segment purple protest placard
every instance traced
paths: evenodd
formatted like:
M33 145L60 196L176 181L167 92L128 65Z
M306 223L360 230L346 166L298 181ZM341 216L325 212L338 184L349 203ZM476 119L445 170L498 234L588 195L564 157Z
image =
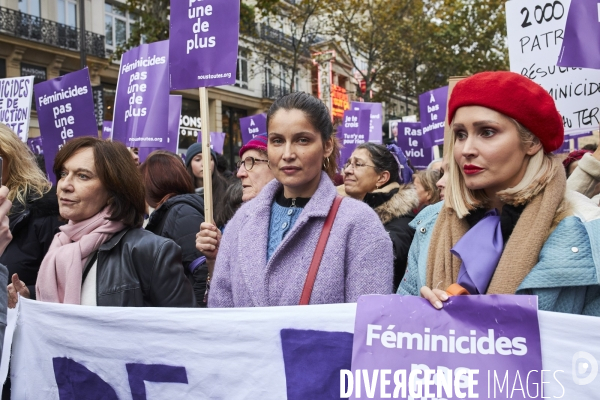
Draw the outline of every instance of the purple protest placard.
M342 166L350 157L357 146L368 141L370 121L370 110L345 110L341 126L338 129L338 137L342 145L340 162Z
M266 119L266 112L261 114L253 115L248 117L240 118L240 126L243 146L256 136L267 132Z
M410 296L361 296L358 301L352 359L352 376L348 371L344 378L352 390L352 398L361 398L356 388L360 387L363 398L380 399L397 390L400 395L394 398L438 398L451 399L476 397L483 399L537 398L543 380L549 381L551 373L542 376L541 346L537 312L537 297L515 295L455 296L445 303L443 309L437 310L426 299ZM525 392L532 395L525 398Z
M447 106L448 92L448 86L447 86L423 93L419 96L420 118L423 134L428 135L430 138L432 145L439 145L443 144L444 138L444 130Z
M171 0L170 11L170 33L171 45L169 54L170 70L170 87L174 90L234 84L236 79L239 28L240 0Z
M558 154L563 153L569 153L570 151L570 137L569 137L565 139L561 147L554 152L554 153Z
M102 130L102 139L105 140L112 139L112 121L103 121Z
M562 42L562 46L558 57L557 66L566 67L578 67L600 69L600 8L597 0L571 0Z
M32 153L36 155L43 155L43 147L42 140L41 136L37 136L39 137L31 138L27 139L27 144Z
M23 76L19 77L0 79L0 123L7 125L12 131L16 133L23 142L27 141L29 127L31 106L31 100L33 92L33 88L34 76Z
M224 141L225 139L226 134L222 132L210 132L211 143L211 147L216 153L223 154Z
M139 46L123 54L117 87L114 110L113 123L113 140L122 142L129 147L162 147L162 141L168 128L168 123L165 117L169 111L168 55L169 51L169 40Z
M412 165L417 169L426 169L431 161L433 160L433 153L431 144L428 136L422 133L421 123L417 122L412 122L390 121L390 126L394 126L397 130L396 143L403 151L406 157L410 159ZM394 132L394 127L392 127L392 132Z
M368 110L370 113L369 142L382 143L382 115L383 111L381 103L352 102L351 103L351 109L356 110Z
M141 163L144 162L149 154L156 150L165 150L177 154L179 139L179 124L181 115L182 101L182 95L169 95L169 105L168 128L167 132L162 143L163 146L159 147L145 147L139 148L138 155Z
M94 111L94 104L88 69L86 68L35 85L34 90L40 130L44 145L44 154L47 173L50 180L56 184L56 178L52 170L55 156L59 149L69 140L76 137L87 136L97 137L98 133L96 117Z

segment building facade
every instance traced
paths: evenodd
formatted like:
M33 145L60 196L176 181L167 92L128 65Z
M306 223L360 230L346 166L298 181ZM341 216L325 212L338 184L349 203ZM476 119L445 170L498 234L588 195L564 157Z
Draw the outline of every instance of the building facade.
M80 69L80 2L84 1L86 62L89 69L99 129L103 121L112 121L119 66L118 61L110 61L110 56L120 44L125 43L137 22L135 17L117 7L123 0L0 0L0 78L33 75L36 83ZM226 133L224 155L232 168L242 143L239 118L267 111L274 99L292 90L306 91L320 97L332 108L335 123L348 102L358 99L358 83L349 60L335 43L318 38L307 39L309 47L300 52L295 74L288 60L293 51L293 32L287 32L284 28L263 20L257 23L256 30L252 35L240 35L236 81L235 85L209 88L210 131ZM179 148L182 152L199 139L200 121L198 90L172 91L183 96L182 113L180 123ZM29 137L40 136L36 111L32 109Z

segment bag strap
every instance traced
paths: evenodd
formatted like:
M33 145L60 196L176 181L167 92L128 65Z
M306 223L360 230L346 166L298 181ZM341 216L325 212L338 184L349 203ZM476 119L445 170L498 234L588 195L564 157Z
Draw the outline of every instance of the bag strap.
M308 272L303 290L301 296L299 304L302 305L308 305L310 300L314 284L323 255L333 223L340 205L343 198L342 196L336 195L333 203L326 219L313 256Z

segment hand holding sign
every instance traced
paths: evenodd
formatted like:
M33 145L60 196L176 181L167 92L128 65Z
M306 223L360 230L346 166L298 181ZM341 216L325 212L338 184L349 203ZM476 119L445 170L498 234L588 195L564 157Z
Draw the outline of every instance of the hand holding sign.
M196 247L198 251L202 252L207 259L212 261L216 260L217 255L222 236L220 230L213 224L204 222L200 226L200 230L196 237Z

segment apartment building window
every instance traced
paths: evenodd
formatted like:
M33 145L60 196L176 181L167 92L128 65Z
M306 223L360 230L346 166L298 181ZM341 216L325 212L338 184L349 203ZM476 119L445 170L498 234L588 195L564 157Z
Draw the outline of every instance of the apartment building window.
M138 17L111 4L107 3L105 5L105 32L106 48L112 51L116 50L117 47L124 44L128 39L130 37L138 22Z
M0 59L0 79L5 78L6 78L6 60L4 59Z
M57 22L73 27L77 28L77 0L57 0Z
M35 16L40 17L40 0L19 0L18 4L19 6L19 10L23 13Z
M235 86L243 88L248 88L248 54L246 50L240 49L238 56L237 64L236 77L236 81Z

